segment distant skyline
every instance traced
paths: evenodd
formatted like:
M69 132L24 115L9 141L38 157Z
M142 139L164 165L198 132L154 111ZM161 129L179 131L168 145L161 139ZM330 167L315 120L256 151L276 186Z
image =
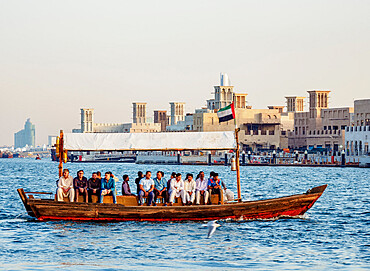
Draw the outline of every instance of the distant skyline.
M28 117L36 127L36 145L47 143L47 135L57 135L60 129L67 131L80 126L80 107L95 108L95 122L119 123L132 122L132 102L147 102L149 118L155 109L169 110L169 101L186 102L186 113L206 105L206 100L212 98L213 86L218 85L220 72L227 72L236 92L246 93L249 104L256 108L265 108L269 105L285 105L285 95L307 96L307 90L319 89L332 90L329 107L352 106L355 99L370 98L370 15L370 1L351 0L312 1L177 1L21 1L0 1L0 123L1 127L0 146L14 144L14 133L22 129Z

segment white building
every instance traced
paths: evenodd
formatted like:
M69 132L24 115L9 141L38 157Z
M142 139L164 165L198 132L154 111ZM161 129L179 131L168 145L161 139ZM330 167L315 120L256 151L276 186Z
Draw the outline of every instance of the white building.
M193 130L193 114L187 114L184 121L178 121L175 125L167 126L166 129L168 131L189 131Z
M353 126L349 127L346 127L345 134L345 146L347 157L347 161L354 162L359 162L361 166L365 166L370 167L370 152L369 148L370 134L370 98L365 100L356 100L354 103L354 117Z

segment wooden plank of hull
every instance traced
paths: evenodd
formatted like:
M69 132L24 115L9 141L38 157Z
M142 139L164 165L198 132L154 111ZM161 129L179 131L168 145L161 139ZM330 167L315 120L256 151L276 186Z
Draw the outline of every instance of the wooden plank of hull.
M301 215L307 211L321 195L323 193L317 193L313 194L306 194L266 200L220 205L172 206L164 207L160 206L156 207L139 206L125 206L117 204L70 203L57 202L50 200L29 200L29 204L34 211L38 219L43 220L76 220L115 221L167 221L200 220L225 219L229 218L234 219L261 219L272 218L282 216L294 216Z

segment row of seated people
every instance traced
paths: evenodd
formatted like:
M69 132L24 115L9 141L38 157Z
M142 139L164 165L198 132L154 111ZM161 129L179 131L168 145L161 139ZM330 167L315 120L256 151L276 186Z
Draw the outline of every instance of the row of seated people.
M218 203L221 204L222 194L223 194L222 185L226 191L226 187L224 183L215 172L211 172L209 179L205 178L205 175L203 171L199 172L199 173L194 181L193 174L188 173L183 181L181 173L172 172L170 180L166 181L164 178L164 174L162 171L158 171L155 178L151 180L151 172L147 170L145 176L139 170L138 177L135 181L137 185L137 193L139 196L139 205L143 205L144 203L143 197L147 197L146 205L156 205L157 199L160 195L164 199L165 205L173 205L175 198L181 198L183 205L200 204L201 198L203 198L205 204L211 204L211 194L217 194L219 199ZM129 177L123 182L122 192L125 196L130 193L126 188L130 188L128 183Z
M222 192L221 184L226 192L226 186L219 178L217 173L211 172L209 179L206 179L203 170L199 173L195 181L192 174L187 174L183 181L180 173L172 173L171 178L167 181L163 178L164 172L157 171L156 178L152 179L150 170L143 176L142 172L138 172L138 177L135 181L137 185L138 204L143 205L146 198L146 204L155 206L158 198L162 198L165 205L172 205L176 197L181 198L183 205L190 205L195 203L199 205L202 197L205 204L211 203L211 194L217 194L219 202L221 205ZM104 197L108 195L112 196L113 203L117 203L117 196L116 183L118 180L111 172L107 172L102 180L100 172L94 172L89 180L83 176L84 172L80 169L77 173L77 177L73 179L69 174L69 170L64 168L62 177L58 180L57 201L63 201L64 197L68 197L70 202L77 201L82 195L85 202L92 202L92 196L94 195L98 198L98 202L103 203ZM135 196L131 191L129 184L129 175L123 175L122 192L122 196Z
M70 202L78 201L80 195L83 196L85 202L92 202L91 197L94 195L98 197L98 202L102 203L105 195L109 195L113 196L114 201L116 204L116 193L115 184L118 179L110 172L106 172L104 177L102 180L100 172L96 172L92 173L92 177L88 180L84 175L84 171L80 169L77 173L77 177L73 178L69 173L69 169L64 169L62 175L57 182L57 201L63 201L64 197L68 197Z

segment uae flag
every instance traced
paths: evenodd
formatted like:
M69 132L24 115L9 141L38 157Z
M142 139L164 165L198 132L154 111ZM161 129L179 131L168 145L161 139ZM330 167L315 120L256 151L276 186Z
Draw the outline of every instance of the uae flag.
M235 119L235 114L234 103L231 103L230 105L223 108L218 111L217 113L219 120L220 123L223 122L233 119Z

